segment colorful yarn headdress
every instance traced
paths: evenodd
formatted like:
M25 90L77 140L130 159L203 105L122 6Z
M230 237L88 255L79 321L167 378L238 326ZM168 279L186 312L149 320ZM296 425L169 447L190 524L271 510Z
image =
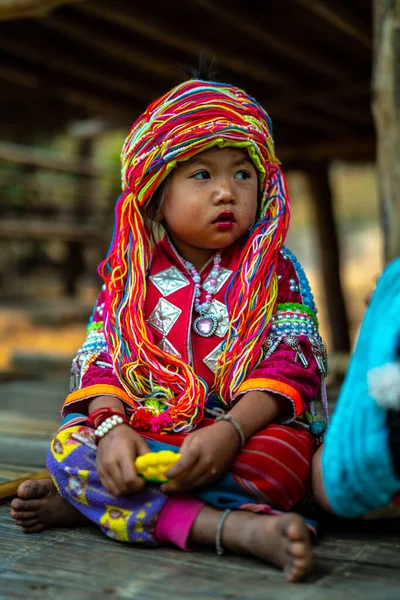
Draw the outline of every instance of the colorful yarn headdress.
M288 197L285 180L275 156L271 121L260 104L242 90L230 85L193 79L182 84L152 103L133 125L122 148L122 193L117 202L115 230L107 258L99 267L106 286L106 300L104 310L104 325L107 342L114 368L124 389L138 404L138 414L144 406L153 418L145 424L154 431L188 431L202 419L208 391L205 382L194 373L192 367L179 358L163 351L154 343L145 318L146 277L153 247L151 232L143 214L143 207L151 200L154 193L176 164L214 146L223 147L230 146L246 149L258 170L261 200L258 221L253 225L239 262L241 266L227 292L227 306L230 317L230 325L217 367L213 390L225 404L234 398L242 384L262 359L262 347L277 299L277 278L275 273L279 250L285 239L289 218Z

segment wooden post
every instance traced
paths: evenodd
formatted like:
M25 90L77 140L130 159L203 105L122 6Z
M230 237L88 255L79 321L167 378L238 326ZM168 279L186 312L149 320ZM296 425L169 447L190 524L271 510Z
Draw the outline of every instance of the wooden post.
M384 257L385 263L400 255L400 82L399 72L400 56L400 0L374 0L374 43L373 108L377 137L378 191L381 209L381 217L384 239Z
M306 173L308 178L317 224L323 278L328 316L332 339L332 351L341 353L350 351L349 328L348 320L342 288L340 273L340 254L332 203L332 194L329 180L328 163L318 163L311 167L308 167Z
M66 258L64 266L64 290L66 295L72 297L76 296L79 278L82 276L86 269L84 253L84 244L80 241L69 241L66 246ZM89 215L94 213L94 205L95 201L94 192L95 178L89 178L81 174L78 177L78 186L79 190L74 208L74 215L86 224L89 220ZM91 161L93 148L93 138L85 138L79 139L78 150L78 157L84 161Z

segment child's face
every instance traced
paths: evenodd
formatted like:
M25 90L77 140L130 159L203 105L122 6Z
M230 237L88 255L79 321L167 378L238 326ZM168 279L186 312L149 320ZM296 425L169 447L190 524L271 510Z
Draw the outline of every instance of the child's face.
M255 220L258 206L258 182L256 170L246 151L229 147L223 149L215 148L205 151L180 164L167 179L165 200L161 213L165 227L183 256L199 267L206 262L216 249L228 247L249 230Z

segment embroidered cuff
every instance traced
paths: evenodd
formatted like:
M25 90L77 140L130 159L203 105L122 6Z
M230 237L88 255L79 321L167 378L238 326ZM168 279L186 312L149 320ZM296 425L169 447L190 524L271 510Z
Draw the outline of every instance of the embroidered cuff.
M74 391L68 395L64 403L62 410L62 416L65 416L67 408L71 406L97 396L107 395L116 397L130 406L135 408L136 404L135 401L122 389L116 386L104 384L96 384ZM74 411L76 410L76 406L74 406Z
M299 392L294 388L288 384L273 379L265 378L254 378L246 381L241 385L238 391L238 395L252 391L263 391L278 394L290 400L293 407L293 418L296 418L304 412L302 399Z

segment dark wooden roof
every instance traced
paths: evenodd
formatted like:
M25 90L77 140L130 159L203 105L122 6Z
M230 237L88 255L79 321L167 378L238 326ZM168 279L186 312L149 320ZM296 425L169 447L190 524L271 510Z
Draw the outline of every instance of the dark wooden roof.
M218 79L242 86L263 104L273 118L278 154L289 166L301 165L304 161L340 158L351 160L368 160L374 157L374 133L370 107L371 101L370 85L372 57L371 0L182 0L125 1L92 0L61 6L46 17L14 20L0 22L0 80L2 87L0 110L8 136L18 141L28 134L53 130L72 119L99 115L118 125L128 127L138 113L153 99L183 79L177 64L195 65L200 54L217 59Z

